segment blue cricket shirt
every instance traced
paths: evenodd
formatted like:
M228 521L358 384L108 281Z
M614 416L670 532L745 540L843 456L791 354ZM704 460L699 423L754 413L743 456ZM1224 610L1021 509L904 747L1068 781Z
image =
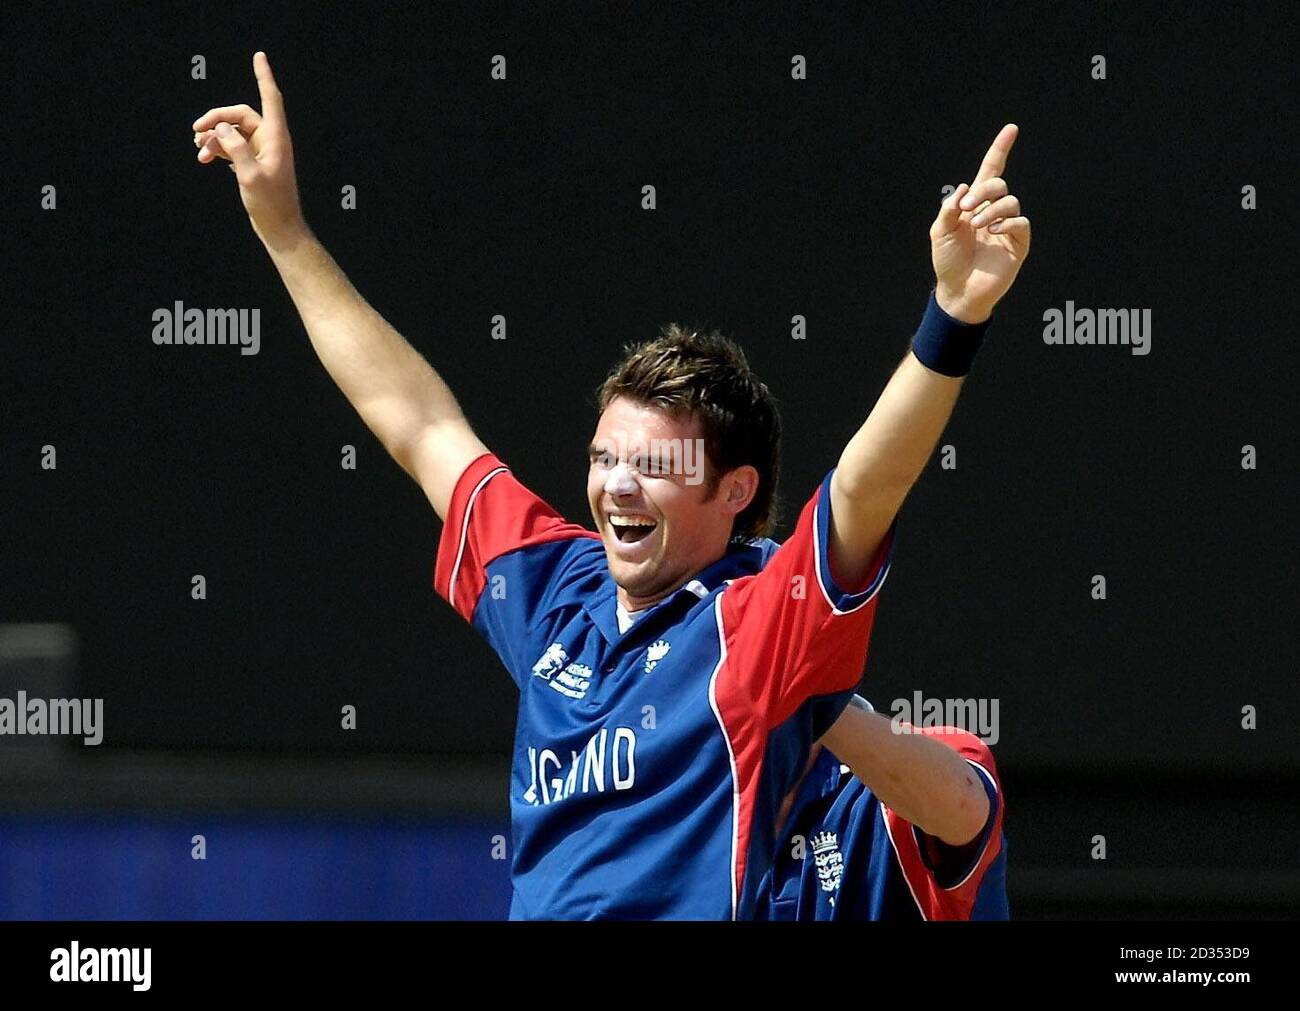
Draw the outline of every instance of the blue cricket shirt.
M513 919L648 918L751 919L773 853L778 807L806 763L809 746L839 716L863 673L878 592L888 573L895 535L891 525L863 586L852 591L836 584L829 566L830 473L804 506L792 537L780 546L767 538L736 546L667 599L644 611L622 635L616 619L616 590L598 534L571 523L522 485L497 457L487 453L471 463L456 485L439 545L434 588L491 644L520 691L511 777Z

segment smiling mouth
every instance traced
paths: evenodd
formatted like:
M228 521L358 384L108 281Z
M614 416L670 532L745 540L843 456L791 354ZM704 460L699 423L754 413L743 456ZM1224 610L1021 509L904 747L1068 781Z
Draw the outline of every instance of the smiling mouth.
M619 515L611 515L608 519L615 538L622 543L629 544L639 542L650 536L657 527L657 522L647 517Z

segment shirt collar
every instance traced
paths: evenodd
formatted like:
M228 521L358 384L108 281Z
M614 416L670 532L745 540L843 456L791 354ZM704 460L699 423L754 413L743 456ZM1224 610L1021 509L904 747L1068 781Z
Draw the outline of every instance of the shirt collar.
M767 538L760 538L751 541L730 544L722 557L702 570L671 594L649 608L636 612L637 617L627 634L634 633L638 626L643 625L650 614L663 608L675 605L684 598L703 599L730 580L758 573L780 545ZM620 638L617 619L617 586L607 571L604 586L583 606L594 623L611 645Z

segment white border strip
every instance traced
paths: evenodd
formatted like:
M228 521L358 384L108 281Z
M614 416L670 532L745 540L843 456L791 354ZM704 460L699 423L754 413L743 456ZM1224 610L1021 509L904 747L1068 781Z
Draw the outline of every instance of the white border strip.
M486 483L493 477L500 473L506 472L508 468L501 466L492 470L481 479L471 493L467 502L463 519L460 540L456 557L450 577L448 597L448 602L454 609L455 603L455 592L458 575L467 541L471 513L475 500Z
M896 863L923 920L928 920L914 889L901 858L890 827L890 822L885 813L886 807L882 803L878 805L879 813L895 856ZM945 891L953 891L965 884L983 860L994 834L990 831L989 836L977 859L972 862L971 867L966 876L953 887L941 889ZM1000 798L1000 793L995 777L984 767L972 759L964 758L966 762L975 768L986 777ZM908 823L915 834L917 830L915 826ZM990 816L996 813L991 811Z
M984 845L977 856L972 862L969 870L965 877L956 884L944 890L953 891L963 886L970 878L982 862L993 839L993 833L990 826L989 833ZM1000 804L1000 794L995 777L979 763L970 758L966 758L967 763L983 774L993 788L994 793ZM995 823L996 810L991 807L988 818Z
M875 598L883 586L892 565L892 557L887 554L883 566L877 576L874 587L862 601L845 611L839 610L831 599L826 586L826 578L822 566L822 550L820 540L820 519L818 512L824 503L819 499L812 519L813 533L813 547L815 570L819 587L831 610L833 615L843 615L855 612ZM830 510L829 495L829 488L827 486L825 508ZM828 527L833 518L828 516ZM849 597L854 594L844 594Z
M720 658L710 678L709 685L709 703L720 727L727 748L732 780L733 826L731 848L730 870L731 920L736 920L738 903L736 874L739 837L739 822L740 790L734 753L729 735L718 706L716 696L716 683L718 675L726 659L727 653L721 611L722 592L715 599L715 615L719 638Z
M883 803L878 803L878 814L882 821L895 856L896 864L911 894L923 921L929 920L917 896L901 858L890 827L890 820L886 814L886 809Z

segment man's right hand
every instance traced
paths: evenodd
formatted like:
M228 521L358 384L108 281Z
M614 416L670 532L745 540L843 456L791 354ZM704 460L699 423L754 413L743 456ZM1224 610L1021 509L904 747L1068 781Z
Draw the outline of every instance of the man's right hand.
M262 114L243 104L211 109L193 123L200 164L228 160L238 180L241 198L256 233L263 242L301 316L312 346L329 374L385 449L418 482L440 517L446 518L457 482L469 464L487 450L470 427L450 389L420 353L360 296L341 269L310 231L302 215L295 178L292 148L281 97L265 53L257 52L253 62L261 98Z
M195 142L199 148L198 161L206 165L220 158L229 161L238 181L241 199L256 233L267 247L277 247L295 241L308 231L301 209L296 185L292 146L284 112L282 96L276 84L266 54L260 51L254 54L253 66L261 98L262 114L245 104L213 108L194 122Z

